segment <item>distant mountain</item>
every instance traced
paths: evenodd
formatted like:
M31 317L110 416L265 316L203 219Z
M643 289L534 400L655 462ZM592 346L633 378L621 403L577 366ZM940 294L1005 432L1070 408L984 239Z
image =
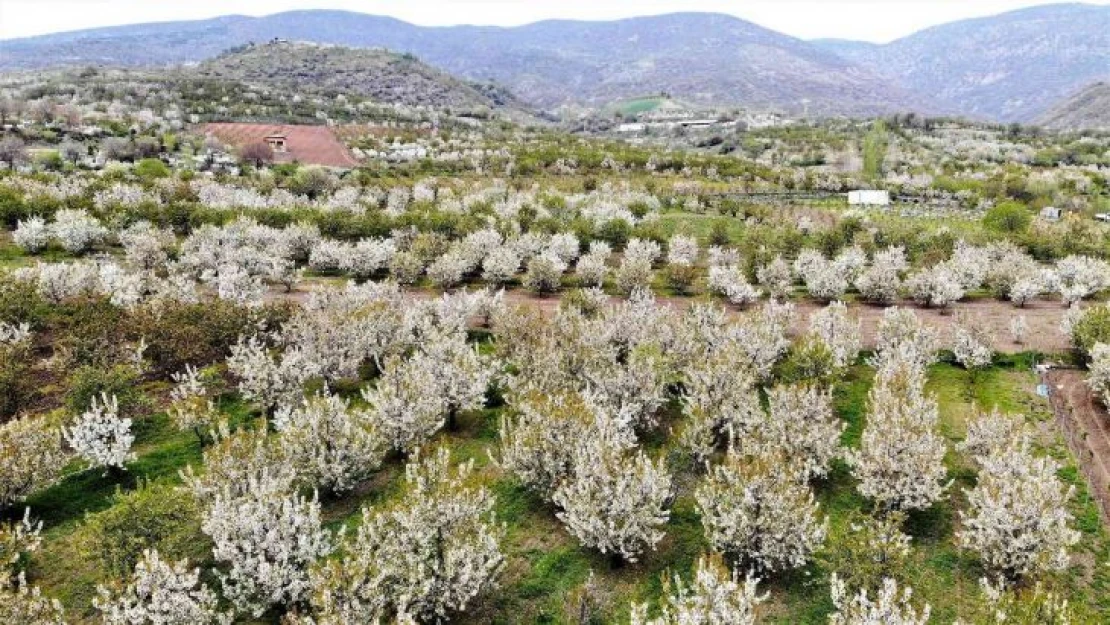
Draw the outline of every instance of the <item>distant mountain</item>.
M933 95L965 115L1001 121L1032 121L1061 99L1098 80L1110 79L1110 7L1078 4L1055 4L938 26L885 45L878 45L837 40L813 41L816 46L887 77L895 84L911 91Z
M259 18L231 16L208 20L105 28L0 42L0 69L37 68L61 64L164 65L208 59L233 46L279 38L362 47L380 47L413 54L432 65L466 79L497 82L534 105L550 109L565 105L600 106L621 99L665 93L696 104L736 105L824 115L869 115L901 110L938 111L928 98L916 96L869 71L811 44L726 15L686 13L603 22L549 21L512 28L462 26L441 28L420 27L390 18L338 11L296 11Z
M1049 111L1037 118L1036 124L1048 128L1060 130L1110 130L1110 83L1096 83L1083 89L1055 105Z
M356 93L384 103L459 108L514 106L518 103L511 94L497 87L467 83L421 62L415 58L382 50L283 41L243 46L192 67L184 68L184 74L199 78L233 80L249 84L281 88L295 92Z

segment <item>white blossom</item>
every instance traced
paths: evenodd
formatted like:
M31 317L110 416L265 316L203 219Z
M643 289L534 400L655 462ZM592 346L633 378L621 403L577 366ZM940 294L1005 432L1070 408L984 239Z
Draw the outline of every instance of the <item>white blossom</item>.
M322 395L305 400L300 407L280 407L274 417L274 424L279 433L284 456L295 464L298 475L310 485L334 493L345 493L379 467L383 461L388 445L374 423L372 413L360 410L352 410L346 401L336 395Z
M328 562L312 572L313 591L311 602L321 625L340 625L377 622L381 619L417 619L421 622L443 622L451 616L463 612L478 595L492 587L505 562L499 544L505 530L495 523L493 512L494 499L486 489L473 483L473 460L451 469L447 450L412 460L406 467L407 492L401 504L385 509L364 508L362 521L353 540L344 545L345 558Z
M924 371L915 361L908 359L890 359L888 366L879 371L869 396L869 410L859 449L849 451L846 455L857 479L859 492L888 509L925 509L940 499L947 487L944 459L946 448L944 440L937 432L938 412L936 401L924 394Z
M1105 406L1110 407L1110 344L1100 343L1095 345L1091 351L1091 361L1087 381L1090 388L1101 400Z
M763 571L773 572L804 566L823 543L827 532L827 520L818 519L819 505L797 469L785 455L774 453L746 456L734 448L720 465L714 466L706 480L696 491L695 495L707 538L715 550L730 555Z
M896 581L891 578L884 578L882 586L876 593L874 598L869 597L866 589L861 589L856 595L849 597L845 584L834 574L831 583L832 599L837 611L829 617L829 625L927 625L931 611L928 603L920 611L912 604L912 589L904 586L900 592Z
M199 581L200 569L189 569L185 560L173 564L163 561L156 550L146 550L137 564L131 581L118 593L104 586L98 586L98 597L93 599L93 604L102 614L103 622L107 625L145 625L149 623L160 625L226 625L231 623L233 615L218 610L218 599L215 593Z
M643 552L654 547L664 536L663 528L669 518L669 505L672 495L672 480L662 461L651 461L643 451L629 452L607 438L593 437L580 443L574 451L572 475L557 488L551 500L559 507L557 515L567 528L583 545L632 562L636 561Z
M310 590L308 569L314 561L329 554L333 548L329 534L321 527L320 506L315 497L308 499L296 494L276 492L253 479L242 488L242 494L233 494L230 485L216 495L203 514L201 528L213 541L213 557L227 565L227 572L218 574L223 587L223 593L239 610L248 612L258 617L273 605L290 605L306 598Z
M43 250L48 244L51 234L43 218L36 216L32 216L24 220L18 220L16 229L12 233L13 242L22 249L33 254Z
M123 468L124 463L134 459L135 455L130 451L135 438L131 431L131 419L119 417L118 398L101 393L100 402L94 397L88 410L84 412L72 426L63 430L67 441L79 455L95 467Z
M810 330L813 335L820 339L829 350L833 357L833 366L839 369L849 366L856 360L862 345L860 322L850 316L846 305L842 302L835 301L811 316L810 323Z
M672 585L665 582L664 589L666 598L660 617L652 619L647 618L647 604L634 604L632 608L631 625L754 625L756 621L756 607L767 599L767 595L757 595L758 579L751 572L743 579L735 572L730 572L720 558L700 557L697 563L692 582L689 586L676 574Z

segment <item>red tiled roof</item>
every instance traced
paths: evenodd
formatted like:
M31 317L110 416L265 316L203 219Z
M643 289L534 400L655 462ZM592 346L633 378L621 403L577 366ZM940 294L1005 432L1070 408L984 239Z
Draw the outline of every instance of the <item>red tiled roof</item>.
M297 161L301 163L343 168L352 168L358 166L358 162L330 128L325 126L239 123L209 123L202 126L202 131L206 134L212 134L220 140L237 148L253 143L264 141L265 137L285 136L286 153L275 153L275 161Z

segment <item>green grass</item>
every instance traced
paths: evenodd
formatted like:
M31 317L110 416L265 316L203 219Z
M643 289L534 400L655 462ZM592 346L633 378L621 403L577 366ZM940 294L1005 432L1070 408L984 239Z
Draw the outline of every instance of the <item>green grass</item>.
M620 101L612 105L613 109L618 113L622 115L636 115L654 110L665 102L666 98L658 96L649 96L645 97L634 98Z
M638 562L615 566L610 559L582 546L564 530L553 509L490 461L489 454L496 447L497 427L503 407L461 414L457 431L440 433L435 444L450 446L457 461L472 459L495 498L497 519L505 526L506 565L497 590L479 599L458 623L567 623L571 599L593 574L600 610L596 622L626 622L631 602L658 603L664 578L676 574L688 578L697 557L708 549L692 493L699 475L689 466L672 466L678 490L664 539ZM157 484L177 484L182 467L200 462L200 447L192 433L178 432L164 413L154 413L139 423L138 457L123 475L108 475L75 467L63 481L29 500L34 516L46 521L46 544L32 559L31 580L64 603L76 622L89 622L95 615L89 606L97 584L109 581L108 575L80 539L85 514L110 509L117 487L128 492L142 479ZM949 456L949 471L956 481L944 503L910 517L905 525L914 542L913 556L902 581L915 588L915 596L932 604L935 623L953 622L979 600L978 580L983 574L975 558L954 547L954 534L966 502L961 490L973 484L974 474L954 451ZM967 421L978 411L997 408L1041 421L1049 417L1044 401L1034 394L1035 378L1029 370L1033 358L1021 355L1004 359L972 380L960 367L941 362L930 369L928 389L939 400L942 432L953 444L963 438ZM1074 601L1110 615L1109 576L1103 563L1110 558L1110 541L1080 475L1059 439L1050 435L1042 442L1045 450L1063 460L1062 479L1076 486L1075 525L1083 534L1080 563L1052 582ZM815 563L801 570L768 577L761 587L772 595L762 614L770 623L825 623L832 606L828 596L828 571ZM347 496L322 501L327 527L357 526L363 506L387 506L404 499L403 459L393 456L382 470ZM835 386L834 398L837 415L847 423L842 443L855 447L865 424L867 397L874 371L858 364ZM834 530L843 527L854 511L870 511L870 503L857 494L849 468L838 461L829 476L815 485L816 495ZM665 408L661 429L644 440L651 455L667 458L675 443L665 432L682 417L673 402ZM238 423L258 416L234 396L224 398L220 407ZM194 564L211 567L200 538ZM269 614L261 620L244 622L277 623Z

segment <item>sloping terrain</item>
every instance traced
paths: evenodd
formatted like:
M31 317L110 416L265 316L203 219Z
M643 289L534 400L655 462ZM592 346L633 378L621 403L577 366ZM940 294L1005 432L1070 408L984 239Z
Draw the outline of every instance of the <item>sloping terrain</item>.
M930 28L886 45L830 40L815 41L819 47L888 77L907 90L932 94L965 115L1000 121L1032 121L1061 99L1098 80L1110 78L1110 7L1078 4L1059 4L1026 9L991 17L962 21Z
M296 162L340 168L350 168L358 166L358 162L343 143L337 137L329 127L300 125L237 123L207 123L200 129L203 133L213 135L223 142L240 149L250 144L263 142L266 137L279 136L284 138L285 150L274 153L274 160L278 162Z
M384 17L335 11L298 11L257 18L232 16L209 20L109 28L0 42L0 69L38 67L61 64L161 65L208 59L231 47L278 38L363 47L379 47L414 54L427 63L466 79L498 82L529 103L552 109L564 104L602 105L625 98L661 93L700 104L732 104L818 114L866 114L911 109L926 112L937 110L924 98L912 96L882 78L814 45L726 15L686 13L603 22L547 21L514 28L476 27L425 28Z
M1036 123L1043 127L1060 130L1086 129L1095 130L1110 130L1110 83L1100 82L1081 90L1057 104L1044 114L1037 118Z
M231 80L289 90L331 93L356 93L384 103L458 108L482 106L495 107L513 103L513 98L501 90L493 89L482 90L427 65L414 58L382 50L360 49L302 43L272 42L265 44L248 46L219 56L186 72L200 78Z

